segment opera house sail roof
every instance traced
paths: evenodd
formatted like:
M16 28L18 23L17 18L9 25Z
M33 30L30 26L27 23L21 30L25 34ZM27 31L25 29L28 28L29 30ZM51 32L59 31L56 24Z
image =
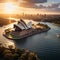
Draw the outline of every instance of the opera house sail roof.
M17 24L14 24L15 28L14 26L15 29L18 28L22 30L26 29L24 30L31 28L32 28L32 22L28 22L27 25L25 21L21 19L20 22L19 20Z

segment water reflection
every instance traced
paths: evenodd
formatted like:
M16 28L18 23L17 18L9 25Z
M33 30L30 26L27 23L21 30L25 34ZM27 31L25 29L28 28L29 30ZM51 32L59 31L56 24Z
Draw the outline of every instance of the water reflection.
M22 38L24 39L16 40L14 41L17 47L18 46L20 49L20 46L23 46L26 44L27 40L27 38ZM22 48L23 47L21 47L21 48Z

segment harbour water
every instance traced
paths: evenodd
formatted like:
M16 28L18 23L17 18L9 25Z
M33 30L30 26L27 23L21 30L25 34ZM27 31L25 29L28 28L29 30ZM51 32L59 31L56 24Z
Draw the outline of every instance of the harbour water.
M13 41L7 39L3 36L2 36L4 29L9 28L7 27L11 27L14 25L12 24L6 26L0 27L0 42L2 42L4 44L5 43L9 44L8 41L12 44L13 43L14 44L19 48L23 48L28 49L34 51L38 54L41 59L42 60L60 60L60 37L59 39L56 35L60 33L60 27L59 26L52 23L45 23L43 24L48 24L48 27L49 25L51 29L47 32L42 33L31 36L27 38L22 39Z

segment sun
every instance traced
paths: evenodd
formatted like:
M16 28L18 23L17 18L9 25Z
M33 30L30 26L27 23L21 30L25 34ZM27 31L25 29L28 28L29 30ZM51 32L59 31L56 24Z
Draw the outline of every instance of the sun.
M15 11L15 7L13 3L6 3L4 7L5 8L5 12L9 14L11 14Z

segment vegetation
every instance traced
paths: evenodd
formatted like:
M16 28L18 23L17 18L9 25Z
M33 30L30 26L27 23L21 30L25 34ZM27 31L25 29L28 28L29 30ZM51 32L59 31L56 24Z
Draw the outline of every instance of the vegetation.
M49 26L45 24L38 23L38 24L36 25L41 26L45 28L49 28Z
M39 60L39 57L38 59L37 54L31 51L22 49L15 48L15 49L10 48L0 47L0 60Z
M53 18L47 18L42 21L45 22L49 22L57 24L60 24L60 17L56 18L57 17Z

